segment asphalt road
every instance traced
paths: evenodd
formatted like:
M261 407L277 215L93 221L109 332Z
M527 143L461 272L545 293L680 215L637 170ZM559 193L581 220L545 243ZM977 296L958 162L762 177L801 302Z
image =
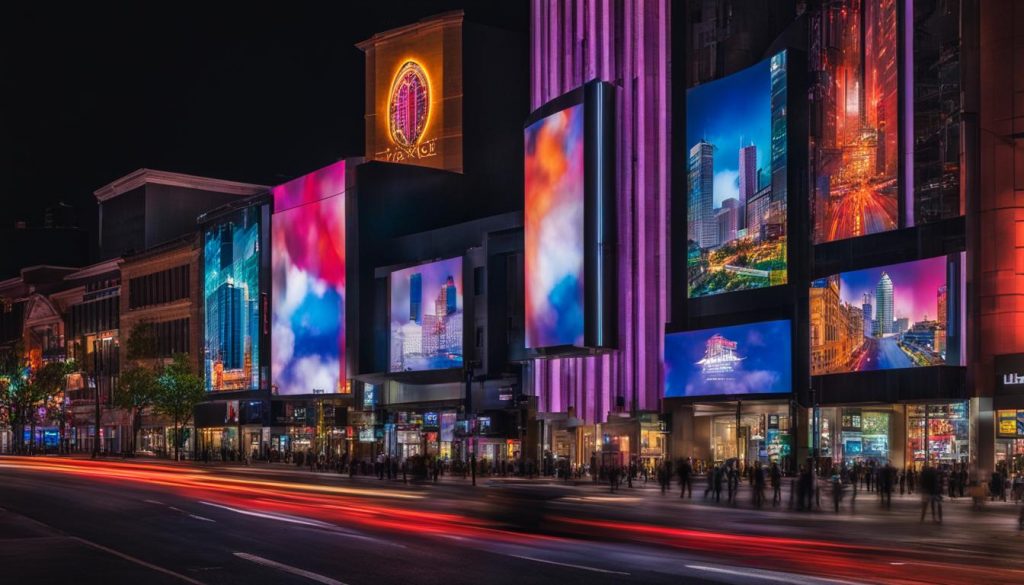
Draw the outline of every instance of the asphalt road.
M917 522L917 499L899 497L892 511L881 510L873 498L862 493L852 514L847 500L840 515L824 512L798 513L784 507L752 511L746 491L737 506L709 504L700 498L682 500L674 493L663 496L652 485L609 493L606 486L548 486L536 482L468 484L456 479L425 487L277 468L207 468L151 462L118 463L48 458L0 458L0 558L4 583L313 583L359 585L373 583L808 583L1022 583L1024 566L1018 559L1024 539L1017 534L1015 507L999 503L973 513L966 502L948 502L945 525Z

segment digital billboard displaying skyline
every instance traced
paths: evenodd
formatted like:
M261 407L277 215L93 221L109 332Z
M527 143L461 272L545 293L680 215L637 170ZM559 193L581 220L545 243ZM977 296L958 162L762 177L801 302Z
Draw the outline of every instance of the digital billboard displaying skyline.
M826 242L892 230L899 227L899 57L900 27L896 0L840 0L823 7L822 26L829 28L812 47L812 79L819 80L811 88L812 117L821 121L811 139L812 181L816 243Z
M260 388L260 237L260 206L253 206L238 211L225 218L210 225L204 230L204 298L205 318L204 341L204 375L207 391L251 390Z
M345 353L345 288L346 280L344 166L341 162L273 189L275 209L271 222L272 305L271 310L271 382L278 395L297 395L341 392L346 380Z
M432 370L463 367L463 318L462 257L457 257L394 271L390 277L390 337L389 372Z
M687 261L688 297L693 298L726 292L767 287L787 283L787 204L788 182L787 159L787 59L784 51L728 77L695 87L687 92L686 119L687 183Z
M810 343L812 375L939 365L960 365L959 340L951 348L948 342L949 334L960 331L959 278L950 278L950 260L945 256L843 273L814 281L810 290ZM947 354L956 357L947 360Z
M584 107L579 103L542 119L525 128L525 344L528 349L561 346L583 346L584 337Z
M778 320L668 334L665 338L664 360L665 398L742 395L772 393L787 393L792 391L791 333L789 320Z

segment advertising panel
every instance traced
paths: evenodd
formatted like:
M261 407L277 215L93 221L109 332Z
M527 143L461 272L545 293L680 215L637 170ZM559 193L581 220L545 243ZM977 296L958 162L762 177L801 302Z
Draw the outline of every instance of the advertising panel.
M550 115L528 126L525 131L525 297L525 344L528 349L566 345L583 346L584 331L584 108L581 103Z
M344 161L274 188L275 213L272 217L271 243L272 289L272 310L271 374L273 387L279 395L321 394L343 392L346 384L345 351L345 230Z
M205 313L204 344L204 375L207 391L232 391L256 389L260 387L260 234L260 207L252 206L235 212L208 226L204 231L204 286L203 290Z
M787 205L788 183L787 158L787 53L781 52L740 72L688 90L686 106L687 195L687 263L688 297L693 298L726 292L767 287L787 283Z
M665 398L708 396L724 396L792 392L791 332L789 320L779 320L668 334L665 339Z
M817 82L811 89L813 119L819 120L811 140L812 182L816 244L892 230L899 227L900 108L899 91L900 30L897 0L840 0L828 3L820 26L829 28L820 35L828 39L815 43L811 56L812 76Z
M959 269L962 253L944 256L843 273L814 281L810 293L810 343L812 375L942 365L962 365L961 339L963 331Z
M462 257L457 257L411 267L393 272L390 278L390 349L389 372L432 370L463 367L463 314Z

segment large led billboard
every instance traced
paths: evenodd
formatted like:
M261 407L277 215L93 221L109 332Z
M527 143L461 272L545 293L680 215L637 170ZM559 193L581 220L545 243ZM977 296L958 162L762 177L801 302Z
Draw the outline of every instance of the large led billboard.
M204 231L204 295L205 318L204 343L204 374L207 391L253 390L260 387L260 247L260 206L252 206L234 212L207 225Z
M278 395L291 395L333 393L341 392L346 382L345 353L345 300L346 268L345 239L345 162L340 162L273 189L275 211L271 221L271 271L272 291L271 320L271 384Z
M462 257L457 257L406 268L392 272L390 278L390 347L389 372L434 370L463 367L463 310Z
M790 320L778 320L667 334L664 351L665 398L673 398L787 393L792 391L792 372Z
M727 292L767 287L787 283L787 204L788 182L787 157L788 141L787 118L787 53L782 52L730 76L689 89L686 100L687 204L687 261L688 297L693 298Z
M526 348L535 348L570 345L583 346L584 335L584 105L577 104L541 119L526 128L525 135L525 341Z
M963 282L963 253L949 255L843 273L814 281L810 290L810 346L812 375L847 372L896 369L940 365L962 365L964 340L962 300Z
M827 3L812 29L811 64L813 84L810 92L813 118L811 150L815 242L826 242L892 230L900 226L900 98L900 38L899 0L840 0Z

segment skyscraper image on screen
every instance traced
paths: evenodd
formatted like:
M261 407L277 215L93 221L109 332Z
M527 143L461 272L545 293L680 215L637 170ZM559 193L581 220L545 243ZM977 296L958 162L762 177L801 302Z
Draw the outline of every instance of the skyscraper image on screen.
M960 285L952 279L947 257L943 256L845 273L814 281L810 290L810 332L811 370L813 375L833 373L940 365L960 365L959 341L949 342L950 335L959 329L958 323L962 317L958 305L948 303L949 291Z
M732 291L761 288L787 283L787 207L788 185L787 158L787 96L786 53L782 52L738 73L694 88L687 92L687 191L687 262L688 296L692 298Z
M812 181L816 242L826 242L892 230L899 227L899 70L898 63L899 31L896 0L837 0L824 5L819 25L825 29L814 34L811 50L812 78L818 80L811 88L812 117L820 121L812 135L811 150L813 174Z
M452 258L392 272L390 280L390 355L389 372L432 370L461 367L463 362L463 321L462 258Z
M575 105L546 117L527 127L525 131L525 344L528 349L561 346L583 346L584 337L584 105Z
M204 234L204 289L205 311L204 375L208 391L259 389L259 345L260 207L251 207L239 211L207 228Z

